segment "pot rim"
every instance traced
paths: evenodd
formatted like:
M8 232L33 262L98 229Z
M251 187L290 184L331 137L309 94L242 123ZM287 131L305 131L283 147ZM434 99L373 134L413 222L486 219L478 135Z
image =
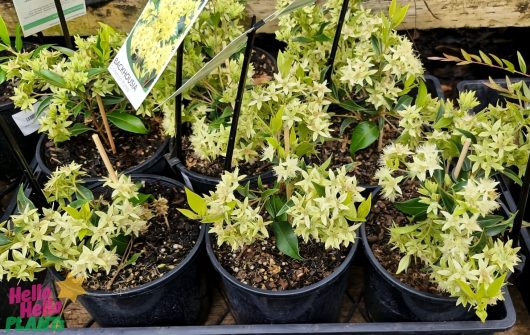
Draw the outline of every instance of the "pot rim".
M319 281L310 285L301 288L278 291L267 290L253 287L253 286L243 283L228 272L219 262L214 253L208 233L205 237L206 241L206 250L212 265L220 275L234 285L241 289L250 293L264 296L287 297L309 293L337 280L338 276L345 271L349 267L361 240L358 235L356 238L356 242L350 245L348 253L342 262L330 275Z
M135 174L137 170L154 161L158 156L163 156L163 152L168 148L170 138L166 137L154 153L142 162L123 171L123 173L128 175ZM50 176L52 172L45 162L43 158L43 154L40 152L44 150L44 144L47 139L46 134L42 134L38 140L35 152L35 158L37 162L37 166L41 169L45 176ZM94 182L101 181L102 176L91 176L93 177L81 178L84 180L90 182Z
M195 244L183 260L181 260L175 268L161 276L151 281L138 286L133 287L126 290L117 292L116 291L86 290L86 293L79 298L87 297L102 297L121 296L119 297L133 296L148 291L152 288L168 281L185 269L188 265L198 254L203 243L201 242L204 240L206 232L206 227L201 224L200 227L200 232ZM131 176L134 179L162 181L176 185L179 188L184 189L185 186L181 183L173 179L162 176L147 174L135 174ZM47 268L56 279L63 279L65 278L52 267ZM95 185L90 189L92 189L102 186L100 185Z

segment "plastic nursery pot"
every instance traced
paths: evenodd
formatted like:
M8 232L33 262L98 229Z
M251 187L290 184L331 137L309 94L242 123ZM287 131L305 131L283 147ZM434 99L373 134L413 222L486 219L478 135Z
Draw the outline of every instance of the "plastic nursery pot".
M375 322L406 322L419 321L426 322L457 321L466 321L474 318L474 313L461 306L456 306L457 298L451 298L419 291L403 283L384 268L376 258L372 251L367 238L364 224L361 228L362 241L366 258L365 287L364 299L367 312L370 319Z
M339 319L341 301L347 286L348 270L358 246L358 242L352 245L343 263L329 276L318 282L303 288L283 291L273 291L255 288L241 282L225 270L215 256L208 234L206 240L207 254L215 270L220 274L226 295L232 314L238 324L264 324L313 323L326 323L335 322Z
M167 168L167 164L164 157L169 145L169 139L165 139L161 144L154 154L138 165L126 169L123 173L130 175L131 174L151 174L155 175L164 174ZM38 141L35 154L35 158L37 162L37 167L41 170L44 177L50 176L52 172L45 161L45 144L48 138L42 134ZM87 186L100 180L100 177L92 177L86 178L87 182ZM93 145L93 143L89 143L86 145ZM62 162L66 164L70 162Z
M221 178L204 175L190 170L178 159L175 159L174 168L179 171L186 186L195 192L201 194L207 194L215 189L217 185L221 180ZM257 175L249 176L240 182L243 185L250 181L251 185L256 185L260 176L263 184L269 184L273 183L276 177L273 171L267 171Z
M204 242L206 227L201 225L201 230L196 244L185 258L173 269L154 281L121 292L89 291L78 299L100 326L109 327L190 325L199 324L203 322L208 312L209 299L207 291L205 271ZM158 183L180 189L184 187L181 183L165 177L150 175L134 175L132 180L150 183ZM57 272L51 269L52 274L59 280L64 280Z
M14 121L12 116L20 111L20 109L16 108L10 100L6 102L0 103L0 117L3 117L12 132L24 155L28 161L32 160L39 137L39 136L36 132L27 136L24 135ZM21 172L12 155L11 150L7 141L2 134L0 137L0 177L21 175Z

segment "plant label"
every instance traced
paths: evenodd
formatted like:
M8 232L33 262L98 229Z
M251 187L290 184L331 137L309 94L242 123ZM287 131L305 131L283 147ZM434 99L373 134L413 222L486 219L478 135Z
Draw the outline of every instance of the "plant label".
M32 110L24 110L12 115L14 121L24 136L28 136L38 130L40 125L37 118L36 113L41 102L37 102L39 103L34 104ZM46 110L40 114L39 118L46 114Z
M55 5L54 0L13 0L14 6L25 37L36 33L59 24L59 19ZM63 9L66 21L86 14L86 6L84 0L61 0L61 4Z
M160 77L171 59L205 6L208 0L150 0L144 9L128 37L109 67L109 71L134 108L138 109Z

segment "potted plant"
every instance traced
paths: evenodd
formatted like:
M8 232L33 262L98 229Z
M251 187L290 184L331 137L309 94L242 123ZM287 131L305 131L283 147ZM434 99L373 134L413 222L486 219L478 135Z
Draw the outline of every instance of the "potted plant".
M340 306L340 299L346 287L347 271L358 245L356 231L370 211L371 196L366 197L361 194L363 188L359 187L355 177L347 176L345 168L334 170L328 169L329 161L320 166L306 166L303 160L291 154L289 137L284 137L284 144L271 160L276 162L273 168L278 180L270 187L264 186L258 178L257 189L252 189L249 183L239 184L245 178L236 167L235 172L225 172L215 190L202 197L187 189L188 206L192 209L179 209L182 213L192 219L211 225L207 239L207 252L214 267L221 276L232 313L239 324L260 323L305 323L332 322L337 320Z
M404 18L409 5L402 7L394 0L390 5L388 15L373 13L369 9L364 9L360 1L352 1L346 13L334 63L330 64L332 45L341 13L342 1L335 0L325 2L296 11L280 19L279 30L275 33L278 39L287 43L286 51L295 57L307 60L314 80L324 80L331 89L326 98L333 104L331 133L333 138L319 147L313 161L323 161L332 156L332 167L351 164L351 171L362 184L375 184L374 175L377 168L380 152L384 146L397 138L400 133L398 111L411 103L412 99L408 94L422 81L423 67L408 38L397 33L396 29ZM287 0L278 2L281 7Z
M23 71L19 84L12 99L16 107L24 109L39 101L36 117L40 117L40 132L44 133L39 142L36 155L39 166L44 173L49 175L52 170L64 163L75 162L82 163L89 176L93 177L102 175L104 171L103 164L94 148L85 145L91 133L99 133L112 153L111 159L116 167L127 172L158 171L157 165L162 159L162 153L167 147L160 122L156 116L140 117L146 113L142 108L135 114L107 70L108 66L123 38L109 26L102 24L97 35L86 38L76 37L77 51L64 48L56 48L65 56L50 59L47 53L41 52L34 58L26 62L28 69ZM14 60L5 67L8 77L19 74L19 67Z
M85 174L77 163L72 163L53 172L44 189L50 203L50 208L42 208L42 215L28 199L23 198L24 210L18 215L13 215L9 222L2 223L2 274L8 278L31 279L35 273L49 267L57 280L70 276L81 282L84 294L79 298L81 302L100 324L106 326L121 326L193 324L199 322L205 312L206 296L203 273L200 268L200 252L205 230L192 224L175 209L184 202L182 185L170 179L145 175L134 177L122 175L106 179L105 184L91 190L82 186L82 178Z
M517 254L519 249L503 236L511 226L514 217L500 211L498 183L491 177L498 173L514 175L507 167L520 165L513 161L519 149L515 144L520 138L522 127L516 119L517 110L500 110L500 106L492 106L474 115L466 113L478 104L473 93L460 93L458 108L450 100L437 109L419 108L409 113L417 117L404 132L407 136L407 143L396 143L385 148L377 176L382 187L382 198L374 206L379 214L370 217L363 238L366 243L366 252L372 266L367 279L368 286L367 307L375 321L436 321L465 320L474 316L465 308L470 305L483 322L487 316L487 308L503 298L502 288L506 283L506 279L520 260ZM385 298L373 292L375 286L386 287L390 293ZM400 306L399 311L389 308L393 304ZM519 144L526 153L526 141ZM385 228L389 228L389 235L385 234Z
M21 75L29 70L27 63L41 53L43 62L52 61L59 57L59 53L51 51L44 46L39 48L35 45L23 42L22 37L22 30L18 24L14 36L14 42L11 41L9 32L1 16L0 18L0 113L11 129L25 157L29 160L33 157L38 139L38 134L32 134L31 123L25 120L29 115L20 116L21 110L15 107L11 99L17 89ZM4 177L17 177L21 174L14 165L5 164L0 167L0 175ZM10 161L11 157L8 143L3 136L0 139L0 161ZM16 117L21 122L20 127L25 128L22 132L12 116L18 114ZM33 105L26 106L29 111L33 111ZM19 119L23 119L22 123Z

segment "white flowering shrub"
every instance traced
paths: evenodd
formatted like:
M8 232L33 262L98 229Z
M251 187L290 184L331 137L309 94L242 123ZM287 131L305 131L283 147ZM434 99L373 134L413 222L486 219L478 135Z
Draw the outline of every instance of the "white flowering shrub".
M388 15L373 13L361 5L361 1L351 1L349 10L346 15L332 74L331 92L326 95L328 99L354 115L357 120L364 120L370 123L371 127L363 127L363 132L369 132L372 139L365 147L380 137L380 131L388 115L396 117L396 110L409 98L405 96L423 77L423 67L409 39L396 33L395 29L405 17L409 5L402 7L394 0L391 3ZM295 11L287 16L280 18L279 29L275 34L278 39L287 43L286 53L308 61L312 78L317 81L323 79L323 73L327 71L328 61L342 3L340 0L331 0ZM289 0L283 0L278 3L279 7L284 6Z
M86 277L93 272L103 269L108 273L112 266L118 265L121 257L117 251L116 240L130 239L138 236L147 229L147 222L155 215L165 215L167 208L160 199L149 201L152 197L138 193L141 185L133 183L130 177L120 175L117 183L107 179L104 185L109 187L114 191L108 200L103 198L95 199L91 191L82 186L80 179L85 173L80 170L80 165L74 163L56 170L45 186L44 192L52 208L42 208L42 214L24 195L21 188L18 195L19 214L11 216L8 221L0 223L0 280L15 278L22 280L33 280L36 272L42 271L46 267L53 266L57 271L65 270L77 277Z
M305 166L296 158L289 157L273 167L279 179L271 188L264 187L259 181L257 190L250 190L249 185L243 186L239 183L245 176L239 175L238 170L224 173L221 181L210 195L201 197L187 189L188 203L192 210L180 209L182 213L192 219L211 224L210 233L216 234L218 245L227 244L234 250L239 250L259 240L268 238L271 231L275 234L277 249L293 258L300 259L298 248L298 237L307 242L311 240L324 243L325 249L332 248L348 247L350 243L355 243L357 235L356 231L369 213L371 205L371 197L366 198L361 195L363 188L359 187L355 177L347 176L345 168L327 171L328 162L321 166Z
M489 177L489 173L480 168L469 168L457 178L448 173L450 161L443 153L447 151L440 148L434 143L427 141L419 145L414 149L405 144L396 143L385 148L381 161L381 166L376 175L382 188L382 196L393 202L395 207L410 217L408 225L390 228L390 243L401 252L403 256L398 267L398 273L406 270L412 260L419 261L425 265L430 273L432 282L436 284L440 290L458 298L457 304L474 307L477 316L483 321L487 318L486 307L504 299L501 290L506 283L506 279L520 260L517 254L520 248L515 248L510 240L504 242L502 236L511 226L514 216L506 218L496 213L500 206L498 202L497 183ZM403 193L400 184L406 180L415 181L419 186L418 190L419 196L403 202L396 202L396 198Z

